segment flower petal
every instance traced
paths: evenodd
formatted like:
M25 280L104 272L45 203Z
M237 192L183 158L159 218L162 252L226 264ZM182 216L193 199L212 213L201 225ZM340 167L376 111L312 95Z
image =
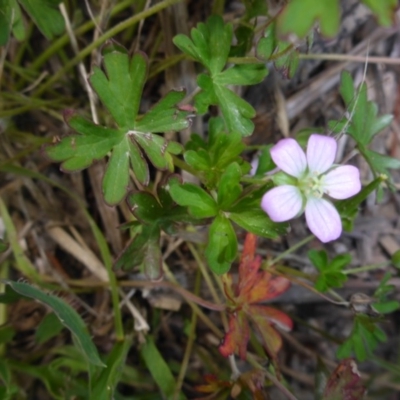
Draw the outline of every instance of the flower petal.
M324 243L337 239L340 235L342 231L342 226L340 217L335 207L325 199L312 197L307 199L307 203L305 209L305 214L308 227L315 236Z
M317 134L312 134L309 138L307 146L307 160L310 172L314 172L319 175L323 173L329 169L332 165L334 161L336 155L337 147L337 143L334 138L321 135Z
M271 156L276 165L282 170L288 174L297 178L301 176L305 171L307 167L307 163L306 158L304 152L298 143L294 139L290 138L286 138L281 140L270 150Z
M277 222L282 222L294 218L298 214L299 214L303 206L303 198L299 189L294 186L288 185L282 185L274 188L268 191L263 197L261 203L261 208L268 214L272 221Z
M355 167L350 165L340 166L334 169L327 173L323 180L323 188L325 193L331 197L335 199L346 199L360 192L361 188L360 174L359 169Z

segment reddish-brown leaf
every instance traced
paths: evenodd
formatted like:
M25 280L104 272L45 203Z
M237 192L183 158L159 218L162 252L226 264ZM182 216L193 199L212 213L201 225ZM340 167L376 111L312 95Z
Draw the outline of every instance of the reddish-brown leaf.
M257 237L251 233L247 233L244 245L240 263L239 268L239 279L236 294L238 295L245 292L249 291L256 281L259 268L260 268L262 260L261 257L255 255L256 247L256 243Z
M269 272L260 270L262 259L255 254L256 248L256 236L252 234L247 234L239 268L239 281L237 285L233 284L232 277L228 274L224 279L225 294L229 302L229 307L233 312L230 318L229 329L219 349L222 355L227 356L237 352L241 358L246 358L246 351L249 338L249 324L247 318L251 319L262 335L265 347L270 356L275 358L277 353L281 346L282 340L278 331L271 325L275 325L285 330L291 330L293 324L290 318L282 312L273 308L256 304L262 301L271 299L278 296L288 289L290 281L284 277L274 276Z
M242 359L245 359L246 357L247 344L249 339L249 327L247 319L245 314L243 311L239 311L231 314L229 324L229 331L226 333L223 341L219 348L221 354L226 357L237 352Z
M266 400L267 396L263 389L265 384L265 374L263 370L258 369L254 369L244 373L240 376L238 380L243 383L241 384L248 388L253 395L253 400Z
M269 306L259 305L251 305L248 312L251 317L255 315L259 317L264 319L270 323L285 331L291 331L293 327L293 322L289 316L283 312L275 308Z
M211 374L208 374L204 376L205 384L203 384L195 386L195 390L202 393L214 393L223 388L229 388L233 385L232 384L231 382L223 381L219 380L216 376Z
M280 349L282 345L282 339L278 331L272 326L270 321L263 315L252 310L251 314L249 316L253 322L258 331L262 338L264 343L264 347L269 355L273 358L276 358L277 354ZM255 308L255 306L252 306L251 309Z
M362 383L360 374L357 368L356 362L352 359L343 359L332 374L329 379L323 395L323 400L362 400L365 393L365 388Z
M287 290L290 285L290 281L286 278L279 276L272 277L272 274L266 271L262 271L257 274L257 278L254 284L251 289L244 293L240 292L240 298L243 302L248 304L257 303L262 301L271 299L277 297Z

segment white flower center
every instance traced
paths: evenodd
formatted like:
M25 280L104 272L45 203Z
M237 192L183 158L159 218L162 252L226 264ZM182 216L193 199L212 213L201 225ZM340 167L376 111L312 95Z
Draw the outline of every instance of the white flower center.
M322 198L325 191L324 186L324 175L321 175L317 172L309 173L299 180L298 187L303 194L307 197Z

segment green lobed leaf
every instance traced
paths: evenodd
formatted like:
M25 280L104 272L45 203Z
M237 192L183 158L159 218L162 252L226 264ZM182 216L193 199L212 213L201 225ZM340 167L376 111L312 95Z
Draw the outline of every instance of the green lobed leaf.
M248 136L252 134L254 129L254 124L250 119L256 116L256 112L252 106L232 91L225 87L218 85L214 85L214 91L215 95L218 100L218 103L224 116L229 132L238 132L243 136Z
M322 1L318 0L293 0L286 5L283 11L278 17L278 28L282 34L294 33L301 38L305 37L313 25L315 21L319 20L320 30L323 35L332 37L337 33L340 22L340 8L338 0L326 0Z
M158 224L163 230L170 228L170 225L182 221L188 220L188 216L186 208L178 206L174 204L168 192L162 188L158 190L160 198L158 201L150 192L134 192L127 196L127 201L130 208L137 219L144 223L151 224Z
M186 206L189 208L189 212L196 218L205 218L212 217L216 215L218 210L217 205L214 199L206 192L201 188L193 184L187 183L181 185L177 184L171 185L170 190L171 196L176 203L182 206Z
M129 129L135 128L135 122L139 109L141 97L147 74L147 60L145 55L141 53L136 53L130 61L127 53L120 51L111 51L104 54L103 59L107 75L99 68L95 67L93 73L89 79L91 84L100 98L111 114L120 128Z
M362 149L362 153L373 171L377 174L383 174L389 177L390 175L388 169L400 169L400 161L399 159L384 155L371 150L366 149Z
M202 149L197 150L199 151L189 150L185 151L184 155L184 159L188 165L192 166L198 170L207 170L211 169L211 162L209 153L206 150Z
M216 105L220 106L229 131L240 132L242 136L248 136L253 132L254 124L249 120L255 116L255 111L252 106L238 96L225 86L229 84L247 85L261 82L268 72L265 66L243 65L233 67L223 72L230 50L233 33L231 24L225 24L220 16L214 15L209 18L206 23L200 23L191 32L192 40L180 34L174 38L174 43L182 50L203 64L209 71L209 75L203 74L198 75L197 83L202 90L195 97L195 106L199 114L207 113L209 105Z
M188 112L181 111L175 107L185 96L186 92L183 90L179 91L171 91L147 112L142 118L138 120L135 126L137 130L144 132L155 132L178 131L188 128L190 123L186 118Z
M51 39L55 36L59 35L64 32L64 19L59 10L58 6L62 0L18 0L22 7L24 8L47 39Z
M328 256L325 250L319 250L321 251L315 250L310 250L307 254L310 260L315 267L320 271L322 271L328 267Z
M135 132L130 134L132 137L140 146L144 151L154 166L159 169L167 169L168 164L166 159L165 154L167 147L167 143L164 137L157 135L149 133L145 134Z
M353 350L358 361L363 361L369 357L376 348L379 342L386 342L386 336L382 330L377 326L375 321L370 317L364 314L359 314L355 317L353 329L349 337L339 348L337 354L338 358L342 358L349 357Z
M115 145L121 140L121 133L116 130L96 125L80 116L68 113L66 119L69 125L82 135L75 135L66 137L54 146L50 146L46 148L46 152L49 157L55 161L63 161L62 168L67 171L73 171L82 169L88 167L95 160L103 158L111 149Z
M229 220L224 215L218 214L210 226L208 244L205 251L206 258L212 271L217 274L224 274L229 270L232 263L235 259L237 255L237 239L236 234Z
M245 64L243 65L237 65L225 70L219 74L214 77L214 83L220 85L254 85L262 82L267 75L268 71L263 64Z
M394 300L382 302L373 303L372 308L379 313L384 314L392 313L400 308L400 302L395 300Z
M12 287L13 290L24 296L32 298L45 304L51 308L58 317L61 323L70 330L86 359L90 364L102 367L105 367L99 356L96 348L92 341L85 324L77 312L68 304L59 298L47 293L43 292L34 286L21 282L5 281L5 283Z

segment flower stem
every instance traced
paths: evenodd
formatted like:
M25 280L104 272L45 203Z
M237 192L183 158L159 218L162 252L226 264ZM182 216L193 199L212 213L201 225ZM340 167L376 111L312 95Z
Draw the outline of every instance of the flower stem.
M280 254L275 258L267 263L267 268L268 268L275 264L286 257L288 255L292 253L304 245L311 241L314 237L314 235L309 235L309 236L294 245L285 251Z
M347 275L352 274L369 271L377 269L380 269L389 265L391 263L387 262L385 262L383 263L363 266L361 267L344 270L342 272Z

